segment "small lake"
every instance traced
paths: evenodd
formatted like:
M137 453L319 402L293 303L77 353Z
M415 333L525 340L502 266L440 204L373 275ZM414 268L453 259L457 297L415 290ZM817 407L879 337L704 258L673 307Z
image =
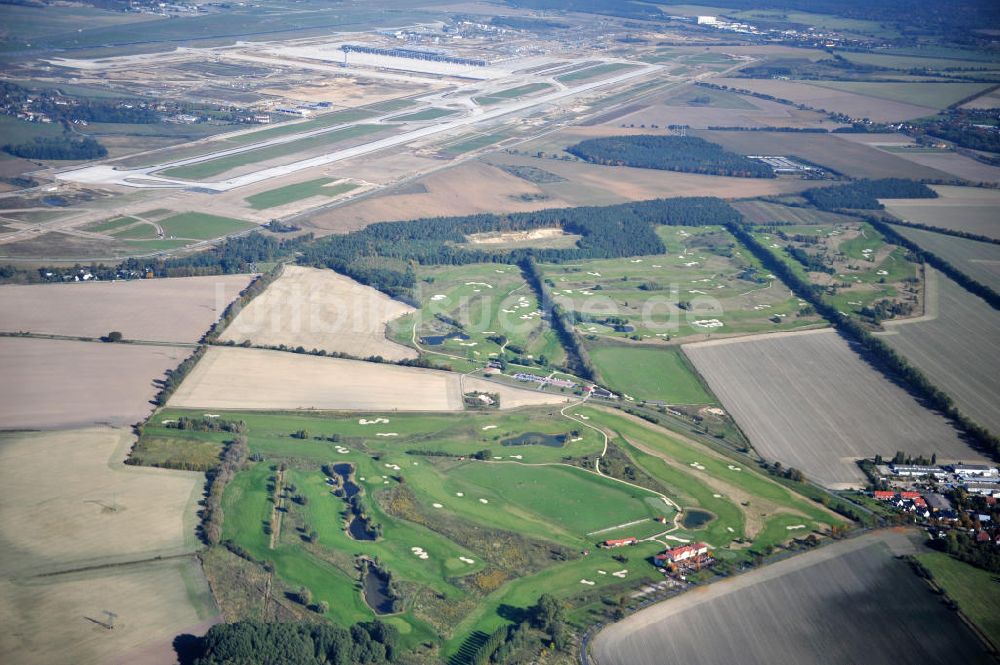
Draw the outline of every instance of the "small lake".
M69 205L69 201L64 198L57 196L49 196L41 199L41 201L44 205L56 207L64 207Z
M706 511L694 509L686 509L683 513L681 524L685 529L697 529L704 526L716 517L713 514Z
M369 527L368 519L362 517L355 509L351 501L352 498L360 493L360 487L351 479L354 469L352 465L347 463L335 464L333 469L342 479L342 485L344 492L344 498L351 513L351 518L346 530L353 539L363 541L375 541L376 537Z
M566 435L552 435L535 432L528 432L515 437L500 441L503 446L539 445L551 447L562 447L565 443Z
M389 593L389 577L373 566L369 566L364 579L363 596L366 603L376 614L383 615L392 613L393 609L394 599Z
M351 477L353 473L353 465L345 463L341 463L334 466L334 470L342 479L342 484L344 489L345 497L348 500L360 492L360 487L354 483Z
M450 339L457 339L461 341L469 340L470 338L467 334L455 331L444 335L436 335L421 337L419 340L421 344L433 346L441 345L446 341Z
M615 325L614 328L615 332L628 333L635 331L635 327L631 325Z

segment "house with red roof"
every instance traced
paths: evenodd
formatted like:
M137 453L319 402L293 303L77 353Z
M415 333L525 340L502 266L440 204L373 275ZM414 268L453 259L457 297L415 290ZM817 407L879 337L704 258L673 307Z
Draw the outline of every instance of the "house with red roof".
M677 563L702 556L708 555L709 547L706 543L693 543L666 550L664 553L655 556L654 559L658 565L662 565L667 562L672 563Z
M893 491L886 491L874 490L873 495L876 500L886 501L890 501L894 499L897 494Z
M910 491L901 491L900 494L900 498L907 500L914 500L921 497L920 492Z
M632 545L636 544L638 542L637 538L633 537L628 537L621 539L613 539L604 541L604 547L609 548L613 548Z

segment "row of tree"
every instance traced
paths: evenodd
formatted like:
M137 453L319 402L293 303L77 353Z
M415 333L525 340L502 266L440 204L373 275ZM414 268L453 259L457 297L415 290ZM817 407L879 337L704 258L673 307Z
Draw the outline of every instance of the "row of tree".
M248 441L245 434L240 433L227 443L221 456L219 464L207 473L207 491L204 506L202 511L201 532L204 540L210 545L218 544L221 540L223 520L222 495L226 486L244 466L249 457Z
M720 145L692 136L633 135L587 139L566 149L571 154L591 163L666 170L693 173L742 177L775 178L774 171L769 165L726 150Z
M898 178L886 178L875 180L864 179L846 184L806 190L803 195L813 206L825 211L835 211L841 209L862 209L879 210L885 207L877 200L881 198L937 198L937 193L922 183L911 180Z

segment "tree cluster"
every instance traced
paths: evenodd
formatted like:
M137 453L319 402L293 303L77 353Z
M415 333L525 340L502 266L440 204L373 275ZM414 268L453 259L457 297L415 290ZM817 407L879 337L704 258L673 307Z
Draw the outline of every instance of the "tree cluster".
M208 544L213 545L220 543L222 533L223 513L221 502L223 492L226 486L243 467L249 456L247 436L240 432L234 439L227 443L221 456L219 465L208 472L208 489L202 514L201 528L203 537Z
M587 139L566 149L571 154L592 163L656 169L705 174L744 177L775 178L774 171L769 165L726 150L719 145L697 137L687 136L635 135Z
M879 210L883 208L877 199L884 198L936 198L938 194L924 184L911 180L896 178L887 178L876 180L865 179L847 184L806 190L803 195L810 203L821 210L832 211L843 209L862 209Z
M3 151L16 157L37 160L86 160L104 157L108 154L106 148L96 140L90 137L80 139L66 133L57 137L35 137L33 141L19 144L6 144L1 147Z

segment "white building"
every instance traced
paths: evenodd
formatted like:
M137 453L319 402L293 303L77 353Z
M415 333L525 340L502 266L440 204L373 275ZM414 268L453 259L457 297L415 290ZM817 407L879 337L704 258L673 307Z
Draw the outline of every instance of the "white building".
M717 22L717 16L697 16L697 25L715 25Z

